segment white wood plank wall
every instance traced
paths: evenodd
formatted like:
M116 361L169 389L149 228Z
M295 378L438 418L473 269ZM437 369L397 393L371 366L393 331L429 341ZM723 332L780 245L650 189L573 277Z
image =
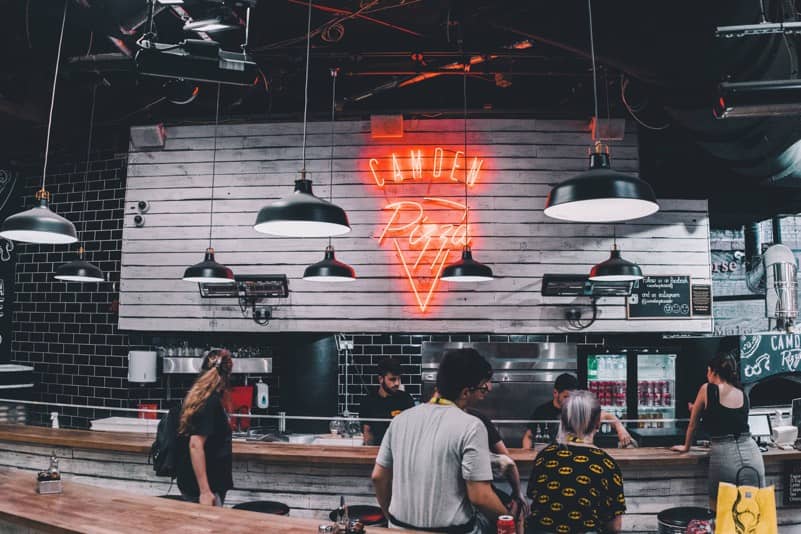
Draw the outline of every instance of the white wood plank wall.
M478 155L484 162L469 199L474 258L491 266L498 279L487 284L438 284L426 313L421 313L390 241L378 242L391 213L383 207L393 200L420 200L427 195L463 202L463 184L431 177L435 147L444 148L446 176L455 151L463 149L463 123L459 120L406 120L404 139L371 139L369 122L337 122L334 167L334 201L348 212L353 232L333 241L339 259L353 266L359 278L355 283L333 285L302 281L304 267L322 259L326 239L277 238L258 233L252 229L258 209L291 192L300 167L300 123L222 125L218 128L213 235L218 260L240 274L286 274L290 280L290 298L268 302L278 306L269 325L261 327L243 315L234 299L201 299L196 285L179 280L186 266L201 261L209 235L213 125L168 127L165 148L153 150L130 149L121 275L120 328L126 330L217 331L499 332L551 333L568 331L564 316L567 306L588 304L588 299L544 298L539 292L544 273L587 273L594 264L607 258L612 244L613 225L563 223L545 217L542 211L550 186L586 169L589 137L584 121L479 119L469 122L468 160ZM639 263L646 274L691 275L694 282L710 282L709 230L706 201L661 200L661 211L654 216L616 226L617 241L627 259ZM601 299L598 320L588 331L712 331L712 319L626 321L623 298ZM307 163L317 196L329 198L330 122L309 124ZM388 173L384 192L375 185L368 160L377 158L381 169L391 169L391 153L396 152L406 166L410 148L423 150L423 179L395 184ZM638 172L637 135L632 131L611 147L613 168L626 172ZM137 201L149 201L144 227L134 227ZM453 247L448 262L458 259L459 247Z

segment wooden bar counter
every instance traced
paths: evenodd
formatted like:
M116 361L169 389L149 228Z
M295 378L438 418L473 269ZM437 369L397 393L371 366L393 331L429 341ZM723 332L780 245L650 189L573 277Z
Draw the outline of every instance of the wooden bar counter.
M341 494L349 504L375 504L370 474L378 447L323 446L234 441L234 489L226 497L227 504L256 500L277 500L291 506L291 516L322 519L338 505ZM0 425L0 465L34 471L46 469L51 451L56 451L65 480L146 495L166 495L171 484L168 479L155 476L147 458L153 435L86 431L12 425ZM706 479L708 455L707 450L695 449L684 455L662 448L612 449L608 451L619 463L623 472L628 511L624 518L624 531L629 532L657 532L656 515L663 509L678 506L704 506L708 505ZM764 454L768 483L776 485L780 530L797 528L801 533L801 509L783 507L783 472L787 462L801 460L801 451L772 449ZM512 449L511 454L517 463L525 485L536 451ZM170 492L177 493L174 484Z
M100 491L97 487L65 480L63 494L38 495L35 490L35 474L27 471L0 468L0 486L3 490L3 497L0 501L0 531L7 533L48 532L86 534L128 533L132 534L169 532L176 533L280 532L294 534L316 532L321 520L295 518L217 507L202 507L197 504L140 495L125 491L108 489ZM389 532L385 528L367 527L367 533Z

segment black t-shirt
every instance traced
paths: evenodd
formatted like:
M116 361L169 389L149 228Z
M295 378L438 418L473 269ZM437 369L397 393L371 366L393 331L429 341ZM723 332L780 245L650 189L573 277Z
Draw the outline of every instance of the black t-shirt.
M490 418L485 415L481 412L472 408L466 408L465 412L476 417L483 423L486 428L488 436L488 442L491 453L492 451L494 445L503 439L497 427L491 422Z
M182 452L179 456L177 473L178 485L182 493L195 497L200 493L195 475L191 463L189 448L189 438L193 435L206 436L204 450L205 454L207 478L212 492L217 493L227 491L233 487L232 475L232 435L228 420L228 416L223 406L222 400L219 394L215 392L209 397L204 405L190 420L189 429L186 435L179 436L179 447Z
M616 461L600 448L554 444L548 446L537 455L528 484L527 493L532 500L531 513L528 519L529 527L540 531L566 533L602 530L607 523L626 510L622 475Z
M414 400L409 394L404 391L398 391L396 394L385 397L381 397L376 389L369 394L362 402L360 406L359 413L360 417L365 418L377 418L392 419L403 411L414 406ZM389 425L389 422L365 421L361 424L369 426L374 437L374 442L368 445L380 445L384 435Z
M540 432L549 436L548 442L554 440L558 431L559 425L559 421L561 414L561 409L557 408L553 405L553 401L549 401L537 407L529 417L532 420L552 420L557 422L548 424L538 423L529 423L528 428L536 437L536 430L538 425L540 428Z

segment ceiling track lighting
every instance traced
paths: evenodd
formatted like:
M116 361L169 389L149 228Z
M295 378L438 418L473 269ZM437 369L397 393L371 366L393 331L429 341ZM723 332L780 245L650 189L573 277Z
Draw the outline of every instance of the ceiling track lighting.
M199 33L209 33L227 30L237 29L240 26L225 22L221 16L207 19L189 21L184 24L183 31L191 31Z
M303 280L322 282L348 282L356 280L355 270L349 265L339 261L335 257L334 249L329 236L329 241L325 251L323 260L311 265L304 270ZM331 117L330 142L331 150L329 161L329 174L330 178L329 189L329 200L333 202L333 186L335 139L336 82L339 68L331 68L332 86Z
M553 187L547 198L544 211L545 215L557 219L576 222L607 222L631 220L651 215L660 209L650 185L639 178L614 171L610 164L608 148L597 141L590 155L590 165L588 170ZM591 0L588 1L590 45L592 62L594 109L594 120L598 122L598 109L597 78L592 19Z
M473 259L470 243L469 228L469 216L467 174L468 167L467 162L468 119L467 114L467 73L470 63L467 59L464 64L463 73L463 123L464 143L463 156L465 164L463 165L464 177L465 221L465 242L460 260L445 267L442 272L441 279L448 282L463 283L493 281L494 277L491 268Z
M217 92L215 122L213 140L212 176L209 230L209 244L204 256L204 260L187 268L182 278L185 281L201 283L235 283L234 275L231 269L224 265L216 262L212 242L214 207L214 195L215 187L216 165L217 132L219 121L219 116L221 84L217 83Z
M56 268L54 278L59 280L77 282L104 282L103 273L98 267L84 259L85 248L82 244L78 250L78 258ZM81 209L80 222L82 226L82 230L81 235L85 236L86 224L86 191L88 187L88 176L89 172L94 123L96 96L98 84L93 86L90 113L89 129L87 146L85 171L81 202Z
M801 81L797 79L733 82L722 82L718 88L718 99L713 108L713 113L716 119L798 115L801 111Z
M44 158L44 163L41 189L36 194L35 198L39 201L39 205L25 211L10 216L3 222L0 237L14 241L43 244L69 244L77 241L77 233L73 223L50 210L49 205L50 195L45 188L54 104L67 11L69 1L65 0L64 8L54 73Z
M307 173L305 156L306 150L309 73L311 28L311 17L313 2L309 0L308 5L306 44L306 56L302 145L302 161L301 178L295 181L295 188L294 192L261 209L258 213L254 229L261 233L287 237L329 237L348 233L351 229L345 211L340 207L315 196L312 191L312 182L306 178Z

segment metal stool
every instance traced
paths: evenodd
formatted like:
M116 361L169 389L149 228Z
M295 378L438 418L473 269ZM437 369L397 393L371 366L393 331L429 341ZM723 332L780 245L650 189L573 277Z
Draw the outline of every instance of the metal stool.
M348 505L348 515L349 519L358 519L366 526L387 526L387 521L382 512L380 507L371 505ZM329 517L331 521L337 521L338 510L336 509L330 512Z
M173 500L186 502L182 496L183 495L177 494L168 495L161 495L157 497L162 498Z
M290 509L289 506L283 503L274 501L251 501L237 504L232 507L235 509L285 516L289 514Z
M658 531L661 534L684 534L688 523L693 520L710 520L715 517L714 513L710 510L706 508L696 507L676 507L663 510L657 515Z

